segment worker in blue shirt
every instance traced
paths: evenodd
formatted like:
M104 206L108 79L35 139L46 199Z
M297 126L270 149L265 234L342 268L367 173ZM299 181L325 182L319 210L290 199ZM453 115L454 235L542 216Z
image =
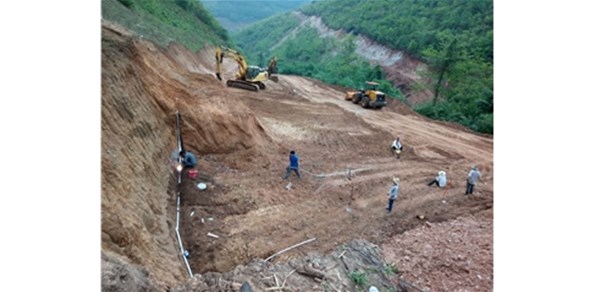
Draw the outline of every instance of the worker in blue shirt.
M294 150L290 151L290 155L289 157L290 163L288 167L286 169L286 173L284 177L284 179L288 179L289 175L290 175L291 171L294 171L298 177L299 178L300 178L299 165L298 160L299 162L299 158L296 154Z
M192 168L197 165L197 160L195 156L195 155L188 151L183 151L183 149L180 153L180 156L182 160L182 162L185 167Z

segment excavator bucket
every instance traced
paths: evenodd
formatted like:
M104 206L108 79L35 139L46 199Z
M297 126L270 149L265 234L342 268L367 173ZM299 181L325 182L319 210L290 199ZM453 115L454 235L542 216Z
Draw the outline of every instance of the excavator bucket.
M221 79L220 73L217 73L215 74L218 80L222 81L222 77Z

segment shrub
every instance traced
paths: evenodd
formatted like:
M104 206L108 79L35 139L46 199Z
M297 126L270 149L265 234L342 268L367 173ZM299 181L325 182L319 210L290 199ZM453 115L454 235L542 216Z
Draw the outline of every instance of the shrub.
M350 273L349 276L354 283L359 286L366 286L368 282L368 277L366 273L361 271L354 271Z
M132 8L134 3L133 0L117 0L121 3L128 8Z
M388 264L384 267L384 269L385 273L390 276L395 274L399 272L397 267L392 263Z

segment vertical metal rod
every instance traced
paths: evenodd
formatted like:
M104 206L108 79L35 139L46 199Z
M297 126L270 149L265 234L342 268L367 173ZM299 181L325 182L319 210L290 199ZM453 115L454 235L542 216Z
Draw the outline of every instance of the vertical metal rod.
M182 152L180 151L184 150L182 137L181 132L181 121L180 123L181 117L179 111L176 111L176 130L177 146L178 152Z

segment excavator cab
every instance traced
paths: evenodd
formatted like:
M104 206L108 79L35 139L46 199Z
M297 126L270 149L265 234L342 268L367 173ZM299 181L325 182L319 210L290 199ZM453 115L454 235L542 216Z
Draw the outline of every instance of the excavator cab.
M259 74L265 72L263 73L267 74L265 70L263 70L259 67L255 66L248 66L246 76L246 80L253 80L257 78Z

